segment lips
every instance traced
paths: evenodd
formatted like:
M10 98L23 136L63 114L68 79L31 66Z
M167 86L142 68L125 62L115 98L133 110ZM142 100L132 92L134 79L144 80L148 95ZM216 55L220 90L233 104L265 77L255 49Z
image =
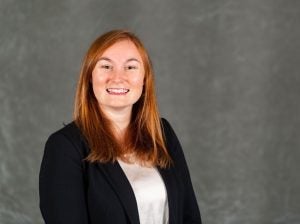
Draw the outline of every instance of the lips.
M124 95L129 92L129 89L123 88L107 88L106 90L109 94L116 95Z

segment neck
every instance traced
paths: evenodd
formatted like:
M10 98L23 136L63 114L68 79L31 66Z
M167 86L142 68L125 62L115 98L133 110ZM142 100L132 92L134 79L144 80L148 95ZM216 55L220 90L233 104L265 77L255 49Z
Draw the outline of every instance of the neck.
M131 117L131 112L132 108L117 109L105 108L101 108L106 117L112 122L113 127L116 137L120 139L124 136L126 130L129 125Z

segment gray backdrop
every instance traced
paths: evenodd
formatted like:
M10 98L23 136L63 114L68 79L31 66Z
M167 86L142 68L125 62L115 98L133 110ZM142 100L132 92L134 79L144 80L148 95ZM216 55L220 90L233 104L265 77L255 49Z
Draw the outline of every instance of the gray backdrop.
M29 0L25 1L9 0L0 0L0 176L0 224L21 224L42 223L38 205L38 175L44 144L49 134L71 121L75 88L82 59L90 43L100 34L113 28L128 28L139 35L149 50L155 67L157 88L161 114L171 122L184 148L204 223L209 224L237 224L300 223L300 156L300 106L298 102L300 95L299 59L300 55L300 0L211 0L175 1L169 0L139 1L81 0L49 1Z

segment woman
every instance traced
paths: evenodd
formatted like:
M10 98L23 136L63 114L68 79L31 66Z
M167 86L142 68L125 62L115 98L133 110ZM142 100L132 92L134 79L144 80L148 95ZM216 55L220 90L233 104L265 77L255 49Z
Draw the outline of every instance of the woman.
M136 223L146 224L201 223L200 214L183 153L179 142L169 123L164 119L159 118L154 88L154 81L152 68L149 57L140 40L133 34L124 30L113 30L99 37L90 47L83 62L78 85L75 103L74 121L50 136L46 144L40 172L40 205L42 216L47 224L67 223L72 224L101 224L106 223L115 224Z

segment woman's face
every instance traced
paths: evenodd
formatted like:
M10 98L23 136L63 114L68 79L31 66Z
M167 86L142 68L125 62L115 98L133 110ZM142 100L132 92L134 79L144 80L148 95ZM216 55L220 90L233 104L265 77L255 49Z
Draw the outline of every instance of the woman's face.
M136 103L142 94L145 74L143 62L139 52L134 43L129 40L123 40L114 44L104 51L92 72L92 82L93 90L102 111L107 112L114 110L131 110L134 103Z

